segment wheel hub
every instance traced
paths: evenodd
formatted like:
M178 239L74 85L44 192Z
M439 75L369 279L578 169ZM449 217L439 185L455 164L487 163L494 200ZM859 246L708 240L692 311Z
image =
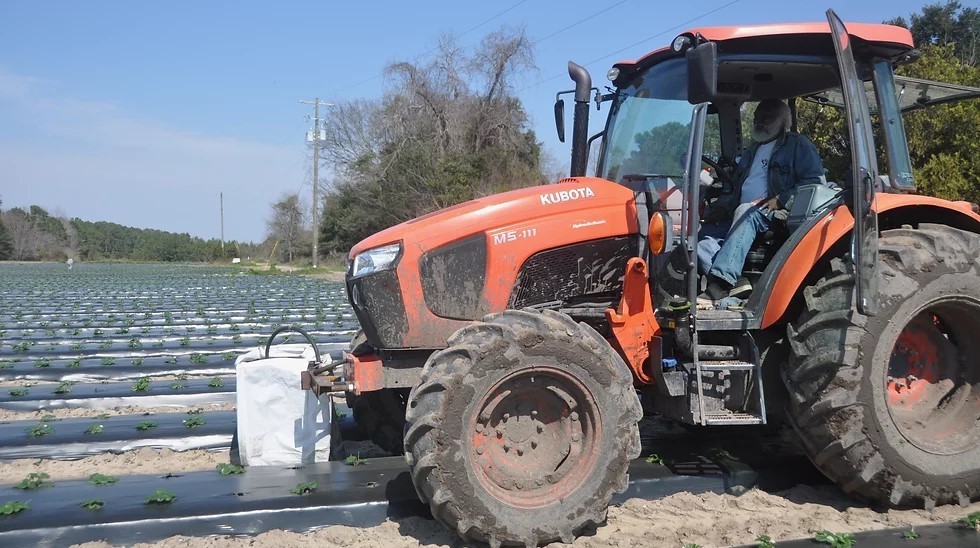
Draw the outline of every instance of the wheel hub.
M471 423L471 463L483 486L497 498L512 505L530 508L545 505L574 491L587 475L595 461L594 450L601 436L598 409L592 395L573 375L560 369L548 367L535 367L515 372L500 380L485 396L478 407L479 413Z
M886 379L886 400L892 419L905 439L920 449L936 454L958 454L977 446L980 442L980 365L977 358L980 347L980 303L964 300L948 300L935 302L916 313L900 332L890 354Z

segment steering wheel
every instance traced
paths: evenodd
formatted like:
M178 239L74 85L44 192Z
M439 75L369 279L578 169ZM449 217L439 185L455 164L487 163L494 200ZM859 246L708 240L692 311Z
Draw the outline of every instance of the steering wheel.
M714 172L714 174L722 184L720 194L732 194L735 189L735 182L726 170L725 170L715 161L704 154L701 158L704 163L711 167Z

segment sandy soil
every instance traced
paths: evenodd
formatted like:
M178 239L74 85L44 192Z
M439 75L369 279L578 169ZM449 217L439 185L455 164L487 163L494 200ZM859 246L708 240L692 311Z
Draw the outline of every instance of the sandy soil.
M34 411L16 411L0 409L0 421L33 420L39 420L47 415L52 415L59 419L99 417L104 414L110 416L167 413L183 412L190 408L183 406L144 407L118 407L110 409L64 408ZM230 402L219 404L210 404L195 406L207 411L228 411L235 410L237 404Z
M6 484L19 482L32 472L47 472L53 480L64 479L84 478L94 473L99 473L118 476L127 475L176 473L181 472L214 470L218 464L230 462L228 450L209 451L205 450L192 450L181 452L164 449L141 448L137 450L117 455L107 453L73 460L20 459L3 462L0 468L0 483Z
M753 490L741 496L680 493L655 501L632 499L610 510L607 524L591 534L578 538L572 546L579 548L656 546L677 547L694 542L705 548L752 543L760 535L765 534L776 540L812 537L817 531L852 532L888 528L908 528L939 522L948 522L980 510L980 502L967 507L949 506L936 508L933 512L913 510L878 512L856 504L832 486L799 486L784 492L770 493ZM175 536L156 543L132 545L136 547L172 548L181 547L205 547L209 548L307 546L328 547L373 548L380 545L393 548L428 546L460 546L455 538L434 521L417 518L407 518L364 529L333 525L311 533L303 534L277 530L246 538L219 537L201 538ZM104 543L89 543L81 546L92 548L108 546Z

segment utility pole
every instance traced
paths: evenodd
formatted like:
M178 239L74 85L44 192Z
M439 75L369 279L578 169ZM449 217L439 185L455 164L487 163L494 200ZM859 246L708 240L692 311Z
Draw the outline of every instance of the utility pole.
M313 151L313 208L312 212L313 226L313 268L316 269L318 265L319 218L318 188L319 184L318 171L318 151L320 139L320 129L321 121L319 115L319 109L320 105L331 106L334 104L320 101L318 97L312 101L306 100L301 100L300 104L314 104L314 113L312 137Z
M223 192L219 192L220 210L221 239L221 250L223 256L224 248L224 234L223 211Z

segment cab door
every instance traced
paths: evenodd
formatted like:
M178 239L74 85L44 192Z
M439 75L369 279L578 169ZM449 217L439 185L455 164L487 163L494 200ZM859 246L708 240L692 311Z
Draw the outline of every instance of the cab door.
M851 249L851 260L855 267L857 308L860 313L870 316L875 315L878 309L878 277L877 273L878 251L878 222L875 207L875 183L879 178L872 131L870 111L864 84L857 73L850 36L844 24L833 10L829 8L827 16L836 53L850 136L851 148L852 182L850 208L854 218L854 225Z

